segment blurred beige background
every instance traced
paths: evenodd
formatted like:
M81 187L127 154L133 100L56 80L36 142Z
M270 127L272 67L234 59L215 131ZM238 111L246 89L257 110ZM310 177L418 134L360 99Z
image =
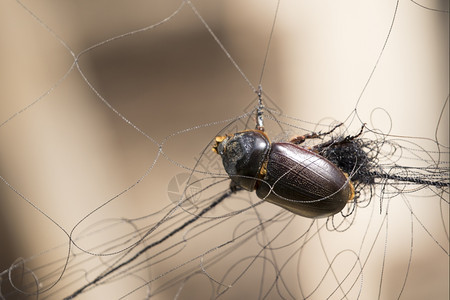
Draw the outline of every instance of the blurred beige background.
M31 206L23 197L30 201L68 232L82 217L139 179L156 157L158 148L106 107L73 67L72 51L76 55L87 48L116 36L153 24L170 15L179 5L179 1L155 1L138 3L97 1L73 2L23 2L26 8L13 1L1 1L0 12L2 41L0 45L0 124L14 116L0 128L0 174L21 196L2 183L0 187L0 210L1 270L6 269L16 257L29 257L67 240L61 229ZM255 95L187 5L171 21L152 29L102 45L79 56L79 64L84 74L102 97L131 122L159 142L172 133L197 125L232 118L242 113ZM263 89L285 113L314 123L328 116L342 121L351 113L379 55L391 22L396 4L387 1L362 4L356 1L316 3L282 1L263 79ZM393 134L434 138L437 121L448 93L448 14L426 11L410 2L401 2L389 42L358 107L362 120L368 120L374 108L383 106L393 119ZM193 3L254 86L258 84L276 3L255 1L222 1L215 3L201 1ZM424 255L424 272L430 272L429 283L408 282L408 299L414 295L421 300L423 287L439 279L440 285L425 290L436 292L434 299L448 299L448 287L442 286L449 271L433 269L446 261L432 262L425 250L416 255ZM149 180L127 196L131 199L136 195L155 194L151 186L165 186L177 170L156 165ZM149 210L148 203L120 201L113 205L115 215L139 216L140 212ZM180 144L170 146L178 161L192 161ZM441 143L448 146L448 126L441 125L438 132ZM380 119L374 118L376 125L385 130L385 115L381 114ZM205 137L196 136L191 144L206 144ZM442 123L448 125L448 105ZM166 199L165 190L154 198ZM27 8L43 22L35 20Z

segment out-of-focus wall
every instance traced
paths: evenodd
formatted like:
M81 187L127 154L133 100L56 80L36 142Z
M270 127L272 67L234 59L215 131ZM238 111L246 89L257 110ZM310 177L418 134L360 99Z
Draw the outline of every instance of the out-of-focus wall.
M0 55L0 123L19 112L21 113L0 128L0 173L20 194L15 193L2 182L0 186L0 227L2 244L8 247L0 247L1 271L17 256L29 257L67 239L60 228L29 204L27 199L68 231L85 215L119 191L143 172L157 152L157 146L142 139L132 128L120 125L124 122L108 109L86 84L75 69L64 78L72 66L73 58L61 40L76 54L98 42L155 23L172 13L179 3L158 2L158 10L150 3L141 3L135 11L127 2L110 4L105 2L89 3L25 3L27 9L15 2L0 3L1 34ZM93 49L80 57L80 66L98 92L122 114L159 141L169 134L195 125L236 116L255 95L190 9L185 7L175 19L155 29ZM281 6L290 5L291 9L280 9L263 80L263 90L274 96L284 112L312 122L328 116L342 120L352 111L382 48L393 15L394 3L372 4L368 7L336 3L331 6L309 5L281 1ZM377 105L386 108L394 120L394 132L401 134L432 137L445 95L436 86L448 84L448 69L442 67L447 56L441 44L449 41L440 19L429 17L419 24L409 14L417 14L418 7L404 3L400 9L401 17L397 18L387 47L358 107L364 118L370 118L370 113ZM215 6L210 3L198 3L199 10L239 66L253 84L258 83L276 3L263 4L259 1L231 1ZM116 210L149 211L143 202L132 207L122 202ZM418 45L414 38L423 31L431 32L418 50L405 45ZM165 186L172 173L159 169L161 181L158 185ZM424 63L423 56L432 56L437 59L431 66ZM45 23L41 25L26 9L30 10ZM411 122L410 116L421 116L416 122ZM439 133L444 138L448 139L448 131ZM423 79L422 73L434 76Z

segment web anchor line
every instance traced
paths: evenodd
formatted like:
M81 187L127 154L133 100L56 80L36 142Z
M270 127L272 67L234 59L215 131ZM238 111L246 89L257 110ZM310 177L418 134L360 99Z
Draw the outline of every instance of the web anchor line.
M262 99L262 86L260 85L259 84L258 89L256 92L258 96L258 106L256 114L256 129L259 130L264 131L264 127L263 116L264 107Z
M421 184L430 186L443 187L449 187L450 183L448 177L446 181L436 181L418 178L416 177L404 176L382 172L369 172L368 175L374 177L372 178L386 179L404 182L408 182L417 184Z
M214 201L207 207L203 209L200 213L184 223L180 226L176 228L165 236L159 240L152 243L142 249L132 257L95 278L95 279L81 287L70 295L64 298L64 300L67 300L75 298L88 288L94 285L116 271L132 262L138 258L147 251L152 248L162 243L172 236L179 232L189 225L197 220L224 200L241 189L241 187L233 186Z

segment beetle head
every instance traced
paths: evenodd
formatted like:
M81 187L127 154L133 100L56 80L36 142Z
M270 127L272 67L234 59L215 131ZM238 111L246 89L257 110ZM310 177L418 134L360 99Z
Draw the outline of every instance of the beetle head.
M216 137L216 142L213 147L213 151L221 155L224 167L231 179L237 184L243 188L250 191L254 190L257 179L261 177L260 171L270 149L270 142L267 136L264 132L257 130L248 130L229 135Z

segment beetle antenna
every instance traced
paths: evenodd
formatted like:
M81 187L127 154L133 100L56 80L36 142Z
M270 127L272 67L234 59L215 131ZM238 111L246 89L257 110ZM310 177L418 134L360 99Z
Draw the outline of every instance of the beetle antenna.
M258 109L257 107L256 129L259 130L264 131L263 118L263 112L264 106L262 100L262 88L261 83L258 87L258 89L256 92L258 96Z

